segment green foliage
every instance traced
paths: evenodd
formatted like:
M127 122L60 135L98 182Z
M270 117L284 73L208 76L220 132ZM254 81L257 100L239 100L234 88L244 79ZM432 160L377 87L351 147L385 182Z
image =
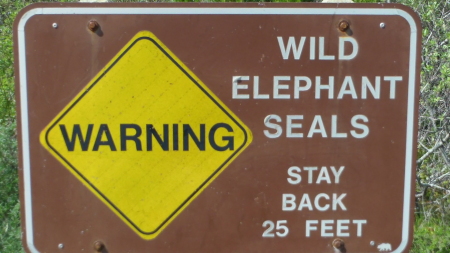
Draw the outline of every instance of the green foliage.
M419 13L422 22L423 38L421 79L419 117L419 138L418 155L419 161L417 170L418 180L416 195L419 215L426 220L441 219L449 219L450 203L450 140L449 136L450 132L450 34L450 5L449 1L428 0L430 1L406 0L401 2L411 7Z
M19 211L18 190L17 159L17 148L15 136L16 126L14 121L5 122L4 120L0 120L0 131L0 252L21 252L21 235Z
M426 1L412 0L399 1L413 8L421 17L423 33L422 50L422 60L419 116L419 135L417 179L416 200L417 214L412 252L423 253L450 253L450 229L448 225L450 221L450 140L449 136L450 130L450 49L449 41L450 37L450 5L449 1L431 0Z
M12 52L13 52L12 33L12 24L16 15L18 10L23 6L17 6L17 3L2 1L0 4L0 71L0 119L10 118L14 116L14 87L13 78L14 74Z
M449 221L445 222L438 220L432 220L428 221L418 218L415 225L414 242L410 252L413 253L450 253L450 226L447 225Z
M13 52L12 27L15 17L20 9L33 1L8 1L2 0L0 3L0 252L22 252L20 220L19 212L20 206L18 198L17 148L15 114L14 85Z

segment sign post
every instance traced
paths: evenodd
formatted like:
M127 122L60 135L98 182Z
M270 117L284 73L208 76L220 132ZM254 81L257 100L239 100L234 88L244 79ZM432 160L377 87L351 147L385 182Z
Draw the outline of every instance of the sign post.
M38 4L27 7L18 16L15 26L16 83L19 129L23 242L27 252L278 252L408 252L412 238L420 50L420 21L413 11L401 5L389 4L119 4Z

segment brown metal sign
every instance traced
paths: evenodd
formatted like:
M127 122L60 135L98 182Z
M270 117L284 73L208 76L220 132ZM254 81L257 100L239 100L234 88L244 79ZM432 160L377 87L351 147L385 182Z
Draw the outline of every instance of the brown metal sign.
M16 84L19 130L23 243L28 252L305 252L408 252L412 238L421 24L416 14L407 7L393 4L109 4L38 4L27 7L18 16L15 25Z

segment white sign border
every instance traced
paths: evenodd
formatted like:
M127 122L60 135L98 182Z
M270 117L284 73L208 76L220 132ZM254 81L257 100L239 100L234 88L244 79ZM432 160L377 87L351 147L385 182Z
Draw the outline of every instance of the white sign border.
M98 7L94 8L82 7L69 7L65 8L53 7L38 7L28 11L22 15L17 27L19 66L20 88L21 129L22 141L22 156L24 187L26 242L31 253L39 253L34 244L31 175L29 137L28 104L25 29L28 20L37 15L72 15L95 14L100 15L104 14L117 15L199 15L359 15L386 15L399 16L405 19L410 26L410 38L409 71L407 121L404 193L402 238L401 245L391 253L399 253L406 249L409 237L411 198L412 162L414 149L413 144L414 135L413 131L414 127L415 103L416 63L417 35L418 29L413 17L407 12L401 9L375 8L276 8L269 7L259 8L241 8L237 7L217 8L196 8L184 7L170 8L142 7L138 8L130 7Z

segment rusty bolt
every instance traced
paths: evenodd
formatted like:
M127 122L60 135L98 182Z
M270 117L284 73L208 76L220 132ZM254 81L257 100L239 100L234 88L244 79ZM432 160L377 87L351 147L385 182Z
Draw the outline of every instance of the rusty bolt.
M350 25L348 21L345 20L341 20L343 21L340 21L339 26L339 30L343 32L344 32L348 30Z
M346 252L345 248L345 244L343 240L338 238L334 240L332 244L335 249L337 249L342 252Z
M88 24L88 29L93 32L95 32L100 26L97 21L93 20L90 20Z
M104 246L103 242L99 241L95 241L97 242L94 242L94 248L97 252L101 252L104 248Z

